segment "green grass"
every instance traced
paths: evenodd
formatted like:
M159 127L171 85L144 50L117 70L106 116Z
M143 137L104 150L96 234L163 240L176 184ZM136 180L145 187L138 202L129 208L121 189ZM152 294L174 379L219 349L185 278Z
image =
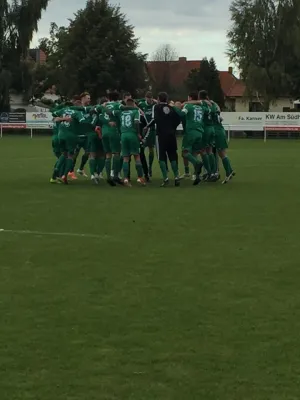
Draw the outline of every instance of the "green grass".
M259 141L232 141L230 155L238 176L229 185L207 184L194 188L188 180L179 188L159 189L159 173L156 169L157 179L147 188L94 187L90 182L81 180L69 186L51 186L49 182L53 161L49 139L5 138L0 142L1 178L0 229L93 234L100 238L37 235L0 232L0 400L236 400L286 400L299 399L300 371L300 292L299 211L300 205L299 164L300 142L269 141L266 145Z

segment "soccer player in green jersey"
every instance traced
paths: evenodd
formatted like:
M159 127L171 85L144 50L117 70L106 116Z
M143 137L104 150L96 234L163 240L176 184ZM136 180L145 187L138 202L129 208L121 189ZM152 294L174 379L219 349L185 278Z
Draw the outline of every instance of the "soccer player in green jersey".
M81 109L81 100L80 96L76 95L74 96L73 96L72 100L69 104L69 102L64 103L61 108L65 108L67 106L77 111L81 111L84 109ZM77 148L74 155L74 161L72 169L69 173L68 176L73 180L77 180L77 176L75 174L74 170L78 154Z
M215 106L209 100L207 91L203 90L199 92L199 98L201 101L205 101L208 107L208 112L205 113L204 118L204 124L203 147L203 152L205 159L207 155L208 161L205 166L208 175L207 178L209 180L214 180L214 177L217 172L217 167L214 154L213 155L212 147L214 140L215 131L214 133L213 115L217 111Z
M137 108L133 109L135 102L130 98L126 100L126 105L133 108L122 111L114 110L113 115L118 118L119 118L121 134L121 147L123 159L124 184L129 187L131 186L129 179L129 161L132 155L135 159L137 173L138 177L137 182L143 186L145 186L145 181L143 177L143 169L140 157L140 143L141 137L139 132L140 126L140 113Z
M222 124L221 112L219 106L215 102L211 101L216 111L213 115L213 120L215 136L215 145L220 158L221 158L222 162L226 175L225 179L223 180L222 184L227 184L232 178L236 174L232 168L231 163L227 155L228 142L227 142L225 130Z
M83 111L84 120L80 120L80 125L78 128L78 132L79 140L83 135L87 137L86 152L89 156L89 164L91 176L91 180L96 184L98 184L100 179L102 179L102 173L104 166L104 154L102 145L102 141L98 132L95 131L96 126L99 125L98 120L99 118L97 114L93 112L95 107L90 106L88 107L84 107L84 113Z
M203 103L197 104L186 103L183 108L182 112L186 117L186 129L184 141L183 146L183 154L186 159L194 165L196 177L193 184L197 185L201 182L200 175L202 164L196 155L200 153L202 148L203 148L202 141L204 130L203 118L206 111L206 107ZM198 101L198 92L191 92L188 98L189 101Z
M96 107L96 111L101 114L103 114L102 127L102 138L103 148L106 156L105 165L107 176L107 182L112 186L116 185L113 183L123 184L123 182L120 178L120 163L121 141L119 127L119 122L117 118L111 114L114 111L119 111L121 108L121 103L117 100L119 100L119 92L110 92L109 95L109 99L110 101L105 104L105 108L100 105ZM105 109L109 110L110 113L106 112Z
M146 121L147 125L152 119L152 113L153 107L156 103L153 98L153 96L151 92L147 92L145 98L146 99L137 100L137 104L139 108L143 111ZM147 134L147 138L144 145L146 147L148 147L149 151L149 175L151 178L152 174L152 168L154 160L154 152L156 140L156 133L155 126L152 126Z
M65 162L65 167L62 179L65 184L68 184L68 173L72 170L74 163L74 155L78 141L78 129L81 123L86 123L83 113L78 111L73 110L72 108L67 106L65 109L59 110L54 113L56 117L55 122L60 122L58 135L59 139L61 155L59 161L58 169L60 169L61 162Z
M76 160L82 148L84 152L82 156L80 165L77 171L78 174L82 176L87 177L87 175L84 170L84 168L89 158L88 145L88 135L91 131L88 125L83 124L80 129L81 131L78 136L78 142L75 155L74 166L75 168ZM89 92L83 92L80 96L80 103L84 110L84 114L87 119L90 110L89 105L90 107L91 99ZM73 179L76 178L74 171L73 172Z
M186 145L186 140L187 136L185 135L186 129L186 115L182 113L181 108L182 110L182 103L179 101L178 101L174 103L174 108L179 114L181 118L182 130L183 134L182 143L182 156L184 165L184 169L185 171L184 175L180 176L180 179L189 178L190 178L189 160L185 157L184 156L184 149Z
M54 121L55 117L55 112L60 110L65 107L64 106L63 104L57 104L49 111L51 112L54 119L53 120L53 124L52 145L52 149L54 154L57 159L53 169L52 178L50 179L50 183L59 183L61 182L57 179L60 175L60 173L62 174L64 170L64 164L60 165L61 171L58 171L58 161L61 155L61 154L58 135L60 121L56 120L57 121Z
M105 163L103 150L101 130L101 125L100 116L97 114L93 114L91 124L94 130L94 131L89 133L88 138L89 160L89 164L91 176L91 180L96 184L99 184L99 179L103 179L102 177L102 173Z

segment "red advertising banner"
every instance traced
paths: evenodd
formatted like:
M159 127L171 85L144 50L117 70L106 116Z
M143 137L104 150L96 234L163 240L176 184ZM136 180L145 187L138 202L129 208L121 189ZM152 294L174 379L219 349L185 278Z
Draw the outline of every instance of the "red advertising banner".
M265 126L265 130L267 131L271 131L284 132L288 131L292 132L295 131L299 132L300 130L300 126Z
M7 123L3 123L5 124L0 124L1 126L1 128L8 129L26 129L26 124L19 124Z

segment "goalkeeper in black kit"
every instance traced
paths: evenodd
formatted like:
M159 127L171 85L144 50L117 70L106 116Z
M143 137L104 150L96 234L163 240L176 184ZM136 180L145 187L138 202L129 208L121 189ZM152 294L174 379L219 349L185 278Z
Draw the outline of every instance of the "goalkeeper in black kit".
M180 186L180 182L178 166L177 141L176 134L177 128L181 121L179 116L173 108L173 107L168 104L168 97L167 93L163 92L158 95L158 103L153 106L152 119L144 129L147 133L150 127L156 124L156 130L157 134L156 139L156 144L159 163L163 178L162 187L166 187L169 183L167 168L167 158L169 158L175 181L175 186ZM146 133L145 140L148 138Z

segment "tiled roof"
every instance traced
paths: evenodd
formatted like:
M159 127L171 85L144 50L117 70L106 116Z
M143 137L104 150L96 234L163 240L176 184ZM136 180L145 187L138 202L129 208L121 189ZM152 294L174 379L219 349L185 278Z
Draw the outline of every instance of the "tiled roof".
M220 71L219 73L222 89L226 97L241 97L244 95L246 87L243 81L235 77L232 73L232 71Z
M169 63L162 61L157 61L147 62L147 67L149 75L152 80L157 82L164 79L164 75L167 74L170 76L170 85L175 86L182 85L186 80L190 72L194 69L200 68L201 60L195 60L191 61L181 56L178 61L173 61ZM227 71L220 71L219 73L221 86L225 96L228 97L243 97L245 90L245 84L234 76L231 70Z
M164 74L168 74L170 77L170 84L175 86L184 83L184 82L191 71L200 67L200 61L188 61L185 59L181 58L177 61L173 61L167 63L163 61L153 61L147 62L148 71L151 77L154 81L163 80Z
M236 81L234 85L227 96L230 97L243 97L245 93L246 87L244 82L240 80L236 80Z

